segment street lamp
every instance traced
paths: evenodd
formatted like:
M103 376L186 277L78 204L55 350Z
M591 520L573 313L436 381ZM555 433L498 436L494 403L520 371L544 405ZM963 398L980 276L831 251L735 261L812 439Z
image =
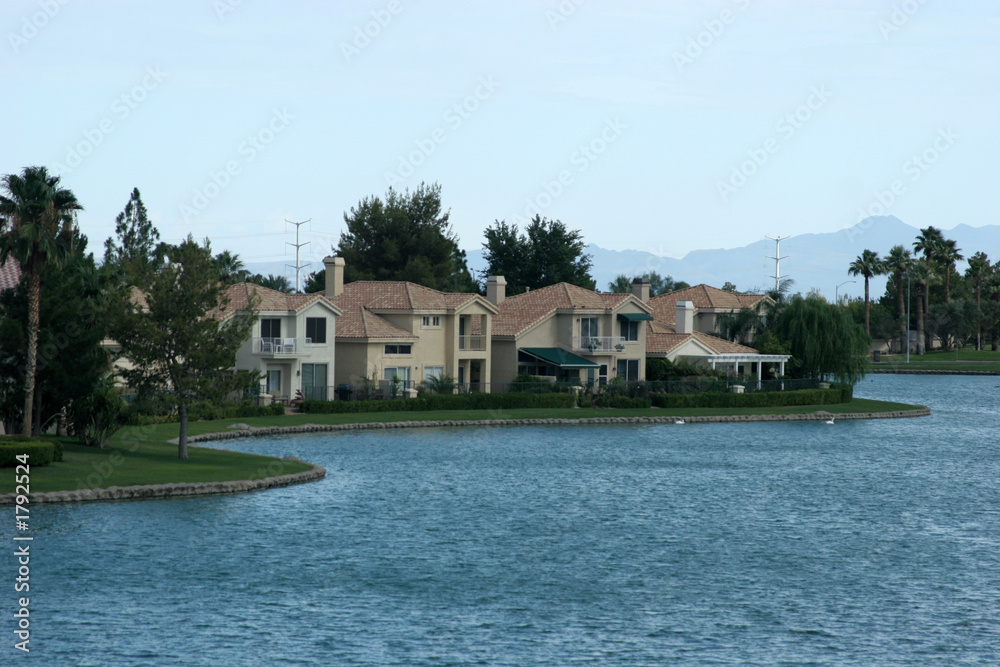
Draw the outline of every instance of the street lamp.
M858 281L854 280L850 280L843 283L842 283L835 288L835 303L839 303L839 287L850 283L855 283Z

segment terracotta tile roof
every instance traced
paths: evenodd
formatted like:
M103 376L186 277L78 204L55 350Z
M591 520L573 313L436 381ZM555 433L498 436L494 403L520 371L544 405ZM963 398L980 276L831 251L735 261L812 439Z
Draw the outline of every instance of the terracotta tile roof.
M689 340L694 339L716 354L759 354L756 349L728 341L719 337L699 332L688 334L679 334L665 326L660 322L650 322L647 327L646 344L646 351L650 354L668 354L676 348Z
M567 283L559 283L539 289L509 297L499 305L499 312L493 319L493 335L516 336L560 309L577 309L601 311L618 307L631 299L635 299L636 303L641 303L630 294L599 293Z
M749 294L730 292L706 285L702 284L695 286L674 291L650 299L646 304L651 308L656 319L667 322L672 322L675 318L675 306L678 301L692 301L697 309L715 309L735 311L747 307L752 307L764 299L770 299L766 295L758 294Z
M0 291L2 291L16 287L19 282L21 274L19 264L10 256L5 263L0 266Z
M225 292L230 301L225 308L212 314L219 319L225 319L240 311L248 310L252 296L256 299L256 309L261 312L297 312L318 301L325 301L328 305L333 305L331 300L327 299L322 293L300 294L289 294L251 283L237 283L228 287ZM338 321L337 328L341 326Z
M367 338L416 339L418 336L393 324L379 315L379 311L390 311L444 313L455 312L469 304L477 301L486 306L488 310L496 310L494 306L481 296L473 293L446 293L409 282L399 281L359 281L345 284L343 292L331 301L342 310L343 316L338 320L336 338Z

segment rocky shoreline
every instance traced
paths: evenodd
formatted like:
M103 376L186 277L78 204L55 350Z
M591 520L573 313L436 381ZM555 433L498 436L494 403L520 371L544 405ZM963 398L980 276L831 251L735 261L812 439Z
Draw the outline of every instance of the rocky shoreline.
M256 428L242 423L232 424L229 431L189 436L188 443L306 433L369 430L392 430L410 428L473 427L498 427L548 425L622 425L677 424L682 418L684 424L811 421L905 418L928 416L931 409L923 407L913 410L869 413L865 412L835 414L824 411L810 413L779 415L744 415L623 417L518 419L446 420L351 423L343 424L310 424ZM242 493L305 483L322 479L327 472L324 468L314 465L312 469L298 473L248 480L202 483L183 483L90 489L29 494L29 503L91 502L153 499ZM0 495L0 505L14 505L16 494ZM299 460L287 456L285 460Z

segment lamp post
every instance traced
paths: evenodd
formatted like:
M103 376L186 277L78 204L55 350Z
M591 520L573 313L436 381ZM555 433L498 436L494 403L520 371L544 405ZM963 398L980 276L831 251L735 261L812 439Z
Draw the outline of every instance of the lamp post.
M842 283L835 288L835 303L839 303L839 287L850 283L855 283L858 281L854 280L850 280L843 283Z

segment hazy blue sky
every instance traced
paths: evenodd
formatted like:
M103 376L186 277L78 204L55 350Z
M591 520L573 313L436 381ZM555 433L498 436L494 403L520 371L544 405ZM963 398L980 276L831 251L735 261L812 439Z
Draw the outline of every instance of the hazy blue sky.
M207 236L251 262L282 259L293 236L284 219L313 221L303 229L305 259L321 258L340 237L344 212L367 195L438 181L463 248L479 248L483 229L497 218L520 222L536 212L582 230L585 240L612 249L636 248L678 257L694 249L742 246L766 236L835 231L857 223L860 212L893 214L915 227L995 224L1000 132L1000 5L994 0L711 0L680 2L641 0L286 2L255 0L176 0L168 3L67 0L6 0L0 12L4 34L2 63L4 136L0 174L38 163L58 172L86 207L79 220L97 254L134 186L138 187L164 239Z

